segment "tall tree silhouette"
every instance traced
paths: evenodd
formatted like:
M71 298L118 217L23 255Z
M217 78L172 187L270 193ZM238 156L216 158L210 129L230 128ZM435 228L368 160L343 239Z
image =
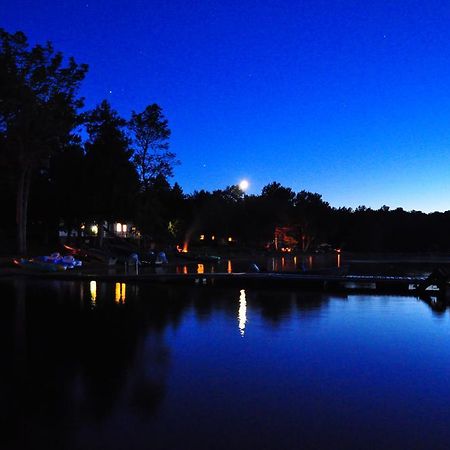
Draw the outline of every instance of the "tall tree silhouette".
M79 122L78 109L82 107L84 101L76 95L87 70L87 65L78 65L72 57L64 67L62 53L55 52L51 43L30 47L24 33L18 32L11 34L0 28L0 132L2 136L1 157L3 165L7 165L15 183L16 201L17 242L19 253L27 253L27 219L30 188L33 173L42 166L46 166L52 154L71 144L74 139L74 129Z
M173 176L173 165L178 164L175 153L169 151L169 139L171 132L168 126L168 122L163 114L160 106L156 104L151 104L144 109L141 113L132 112L132 116L129 122L129 126L132 132L135 148L133 161L137 169L142 190L147 190L152 182L158 177L167 178Z
M86 153L85 170L86 187L86 198L90 217L98 222L100 242L102 242L103 230L102 228L104 221L120 220L122 221L133 217L134 211L133 207L138 188L137 174L130 160L132 153L130 146L130 141L125 132L126 121L113 110L108 102L105 100L87 115L87 130L89 138L85 146Z

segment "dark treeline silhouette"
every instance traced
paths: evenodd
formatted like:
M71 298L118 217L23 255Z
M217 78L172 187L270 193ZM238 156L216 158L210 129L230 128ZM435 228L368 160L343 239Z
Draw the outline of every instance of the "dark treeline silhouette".
M277 229L289 247L305 252L317 249L320 244L327 243L332 247L355 251L450 251L450 212L426 214L418 211L407 212L400 208L393 210L386 206L376 210L361 206L355 209L331 207L319 194L305 191L297 192L276 182L266 185L259 195L246 195L236 185L209 192L202 190L186 195L177 183L168 183L178 162L174 153L169 150L170 128L160 106L151 103L141 112L132 111L129 119L122 118L106 100L90 111L82 111L83 101L78 92L88 68L69 57L66 63L61 53L55 51L50 43L30 47L24 34L20 32L11 34L0 28L0 195L3 219L0 223L0 243L5 251L15 251L11 243L17 240L17 251L22 254L27 252L27 236L34 242L55 245L60 230L82 234L83 225L99 224L98 245L102 245L103 223L133 223L144 238L175 245L187 241L211 245L231 245L258 249L279 247L275 241Z

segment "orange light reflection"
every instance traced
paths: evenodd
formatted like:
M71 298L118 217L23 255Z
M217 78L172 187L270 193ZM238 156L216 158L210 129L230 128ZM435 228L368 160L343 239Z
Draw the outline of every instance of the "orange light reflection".
M115 303L119 304L120 303L125 303L126 297L126 284L124 283L116 283L115 286Z

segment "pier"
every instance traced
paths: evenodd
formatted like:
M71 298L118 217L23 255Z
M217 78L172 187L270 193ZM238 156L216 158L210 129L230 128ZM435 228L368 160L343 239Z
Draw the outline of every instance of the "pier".
M330 274L287 273L279 272L244 273L212 273L194 274L158 273L135 274L131 273L105 273L73 272L38 273L21 270L14 272L14 276L37 277L41 279L64 280L86 280L111 281L133 283L149 283L200 286L231 287L284 288L330 291L348 291L378 293L411 294L417 294L422 293L428 288L427 292L442 292L447 284L440 283L439 287L426 283L429 277L421 276L394 276L372 275Z

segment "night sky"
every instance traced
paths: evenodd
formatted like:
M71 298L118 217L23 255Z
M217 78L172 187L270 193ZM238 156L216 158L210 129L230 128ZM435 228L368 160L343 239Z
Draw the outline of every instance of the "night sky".
M277 181L298 191L304 189L319 193L333 206L388 206L427 211L450 210L450 1L278 0L122 1L112 0L104 1L47 0L43 1L1 0L0 26L11 32L23 30L33 44L51 40L56 49L90 66L82 91L88 108L107 98L125 118L153 102L160 103L172 129L171 147L183 164L176 168L174 178L187 193L202 189L220 189L246 178L251 182L249 193L259 193L264 185Z

